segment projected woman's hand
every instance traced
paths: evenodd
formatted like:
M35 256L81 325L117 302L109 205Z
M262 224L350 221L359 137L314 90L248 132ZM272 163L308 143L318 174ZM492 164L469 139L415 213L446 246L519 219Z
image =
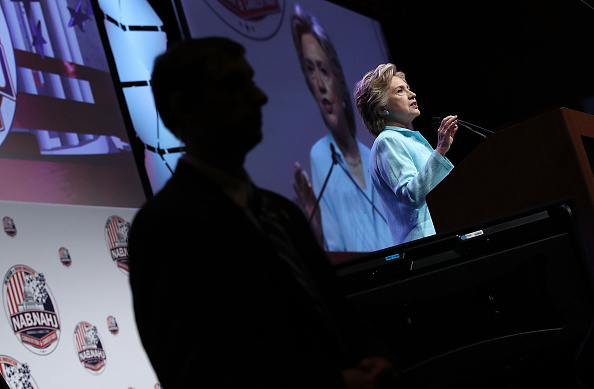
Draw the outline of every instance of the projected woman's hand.
M316 198L311 181L307 173L302 168L298 161L294 163L294 174L293 187L297 196L297 202L307 217L319 243L323 248L324 242L323 231L322 229L320 207L316 207Z

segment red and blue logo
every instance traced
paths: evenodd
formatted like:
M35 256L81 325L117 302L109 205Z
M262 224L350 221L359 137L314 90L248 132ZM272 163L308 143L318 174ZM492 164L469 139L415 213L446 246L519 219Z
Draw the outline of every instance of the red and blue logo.
M118 216L112 216L107 219L105 230L105 239L113 261L120 270L126 274L129 274L128 238L128 232L130 228L130 223Z
M43 274L36 271L26 265L17 265L9 269L4 278L3 287L3 298L5 310L12 329L18 340L28 349L38 355L47 355L55 349L59 341L60 335L60 321L56 304Z
M74 332L74 341L75 349L81 364L90 374L98 375L102 373L106 366L106 354L96 326L84 321L77 323Z

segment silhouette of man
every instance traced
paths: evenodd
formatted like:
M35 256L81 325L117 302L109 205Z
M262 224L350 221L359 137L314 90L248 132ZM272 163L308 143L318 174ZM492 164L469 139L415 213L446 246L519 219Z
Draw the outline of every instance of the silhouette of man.
M244 57L244 47L231 40L213 37L186 41L171 48L156 60L152 78L152 86L157 108L165 124L185 143L186 153L180 160L171 179L136 215L129 234L130 280L138 329L145 349L163 387L167 389L187 387L236 388L252 385L259 388L371 388L393 380L396 375L380 344L367 335L369 329L348 307L338 288L330 263L315 238L302 212L293 202L253 184L243 166L246 154L261 141L262 108L268 97L253 81L254 71Z

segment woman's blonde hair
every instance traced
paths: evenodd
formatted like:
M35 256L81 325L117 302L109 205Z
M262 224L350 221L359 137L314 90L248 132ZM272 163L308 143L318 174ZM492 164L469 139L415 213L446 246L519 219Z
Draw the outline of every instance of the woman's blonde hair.
M345 75L337 53L335 47L326 31L318 22L315 16L303 10L299 5L295 5L294 12L291 21L291 29L294 43L305 80L308 87L315 97L314 87L307 75L307 65L303 53L302 36L308 34L314 37L329 60L330 69L336 81L336 93L340 100L340 106L345 116L350 134L355 138L356 132L356 126L355 115L350 96L350 89L347 85Z
M387 64L381 64L374 70L366 73L364 77L355 85L354 93L355 103L358 111L370 133L375 136L382 132L385 126L384 110L387 104L387 93L393 77L398 77L405 81L405 74L397 69L394 64L389 63Z

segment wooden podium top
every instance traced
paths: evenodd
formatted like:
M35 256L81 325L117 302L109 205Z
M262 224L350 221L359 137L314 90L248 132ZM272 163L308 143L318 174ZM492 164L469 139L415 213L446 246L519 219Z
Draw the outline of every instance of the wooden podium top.
M590 257L594 262L594 176L592 167L594 163L594 116L565 108L560 108L497 132L490 136L454 169L426 198L437 233L439 233L482 222L562 199L572 199L581 237Z

